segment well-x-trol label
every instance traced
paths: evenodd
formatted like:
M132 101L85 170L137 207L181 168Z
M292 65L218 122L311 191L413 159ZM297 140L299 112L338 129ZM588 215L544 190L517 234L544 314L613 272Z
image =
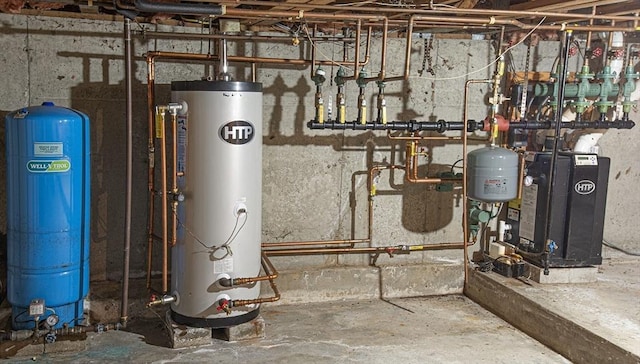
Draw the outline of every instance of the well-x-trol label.
M47 173L66 172L70 170L71 165L70 161L66 160L32 160L27 163L27 168L30 172L37 173Z

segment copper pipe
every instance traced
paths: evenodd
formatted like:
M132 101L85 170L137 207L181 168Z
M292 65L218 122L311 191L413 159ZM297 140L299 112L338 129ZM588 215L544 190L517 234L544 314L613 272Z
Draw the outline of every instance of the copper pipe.
M381 254L386 253L392 255L402 251L400 246L384 246L380 247L371 247L353 248L349 247L345 248L316 248L294 249L285 249L267 250L266 253L269 256L309 255L336 254ZM408 251L425 251L438 250L461 249L465 247L465 243L438 243L436 244L412 245L408 246Z
M152 57L147 56L147 66L148 70L147 85L148 143L148 206L147 235L147 271L146 284L147 290L151 288L152 259L153 247L154 221L155 199L154 184L155 168L154 113L154 107L155 101L153 97L155 84L155 63Z
M412 39L413 29L415 18L412 14L408 22L406 44L405 52L405 56L404 71L403 76L390 77L385 79L387 81L397 81L408 80L410 71L410 63L412 44Z
M377 77L373 77L372 80L376 80L384 81L386 76L386 58L387 50L388 28L389 20L385 17L383 21L383 31L382 29L383 34L381 42L382 42L381 49L381 58L380 63L381 61L380 71Z
M463 240L466 246L468 244L469 234L468 207L467 164L467 147L468 111L469 85L483 83L491 83L493 80L469 80L465 82L465 86L463 100L463 129L462 133L463 155L463 174L462 189L463 197L462 201L463 215ZM469 270L468 253L468 249L464 248L464 289L466 290L468 283Z
M355 54L354 58L355 58L353 66L354 66L353 75L349 77L344 78L345 81L353 80L357 79L358 75L360 55L360 42L361 32L362 20L358 18L356 27L355 44ZM372 31L369 31L369 38Z
M373 224L373 199L369 197L368 212L367 239L346 239L338 240L316 241L302 241L286 242L262 243L262 248L268 251L274 247L289 247L304 246L327 245L336 245L349 244L351 248L356 244L367 243L371 243ZM370 168L368 174L368 184L369 196L372 197L373 176L375 172L385 169L404 169L404 166L394 165L385 165L383 166L375 166ZM345 249L349 247L340 247L340 249Z
M167 194L168 190L167 185L167 156L165 124L165 112L164 108L161 113L162 125L160 133L161 161L161 177L162 181L161 184L162 192L161 190L162 204L162 254L162 294L166 293L168 290L168 207Z
M445 140L454 141L461 140L461 136L423 136L419 135L403 136L394 136L392 135L390 130L388 130L387 133L387 137L391 140Z
M370 14L355 14L351 13L347 14L343 13L325 13L303 12L302 18L300 15L301 11L285 11L263 10L246 9L228 8L225 15L220 17L228 17L235 18L241 16L254 16L257 18L276 18L299 19L345 20L350 21L356 19L361 21L366 20L370 21L375 20L380 20L385 17L384 15ZM267 1L267 4L261 4L267 6L273 6L273 3ZM300 7L305 4L296 4L296 7Z
M173 111L172 114L172 185L171 189L172 193L172 228L171 247L175 246L177 241L177 227L178 223L177 210L178 202L177 200L178 188L177 177L178 179L177 162L178 157L177 154L177 143L178 145L177 136L177 111Z
M274 302L279 300L281 296L274 279L278 276L278 272L270 261L267 255L263 251L262 255L262 259L261 263L266 275L274 278L269 279L270 286L274 293L274 296L254 299L242 300L232 300L231 307L246 306L246 305L266 303L269 302Z
M287 242L262 243L261 247L267 249L273 247L279 247L302 246L329 245L350 244L367 243L371 240L367 239L348 239L344 240L340 240L318 241L309 241Z
M461 182L461 178L444 178L434 177L418 178L418 163L417 159L418 155L415 151L417 147L417 141L412 141L406 144L405 163L405 178L408 182L413 183L425 183L429 184L446 183L457 183Z
M437 24L448 20L453 24L460 24L459 27L464 27L471 23L489 26L494 24L503 25L511 25L526 30L534 29L543 30L607 31L633 32L638 31L633 27L587 26L582 26L575 24L561 23L557 25L533 25L525 24L515 19L529 17L540 18L544 17L553 18L565 18L569 21L594 19L628 21L637 21L637 17L627 16L590 15L580 14L570 14L547 12L516 12L505 10L469 9L448 8L444 10L429 10L385 8L385 13L392 13L396 12L418 16L423 20L433 22ZM328 21L332 19L351 20L356 18L370 21L383 19L385 17L376 14L381 9L373 8L361 8L360 11L371 11L373 14L353 14L317 13L305 12L303 17ZM257 18L297 18L299 13L295 12L235 9L230 9L227 13L233 12L233 17L245 15L252 15ZM486 18L480 17L442 17L426 15L435 13L451 13L456 14L486 16ZM326 8L336 10L332 7L312 5L314 9ZM514 19L504 19L503 16L513 16ZM309 4L296 4L296 7L302 7ZM252 1L248 3L262 3L259 1Z
M631 16L618 16L612 17L605 15L591 15L570 13L532 11L520 11L489 9L462 9L453 7L424 9L393 7L378 8L374 7L358 7L359 14L303 12L303 17L314 19L341 19L345 20L359 18L364 20L381 19L380 13L389 14L421 15L438 14L453 14L467 16L510 16L515 19L522 18L563 17L573 19L590 19L630 21L636 20ZM280 11L235 9L227 8L227 16L232 17L243 15L254 15L259 17L299 18L300 11ZM296 3L294 7L302 9L341 11L345 8L328 5L307 4ZM228 0L217 2L221 4L229 3L234 5L273 6L271 1ZM457 16L457 20L462 23L474 18Z
M368 235L370 242L373 234L373 213L374 209L373 202L373 198L376 194L374 187L374 173L387 169L393 170L398 169L405 169L405 167L400 165L380 165L378 166L374 166L369 169L368 178L368 190L369 194L368 203L368 217L369 221L368 228Z
M316 58L316 48L314 43L312 43L311 46L311 60L310 75L310 79L313 79L314 77ZM315 36L317 29L317 25L314 25L313 34Z
M228 56L227 59L230 62L257 63L278 64L303 65L311 64L311 60L301 59L271 58L264 57L236 56ZM210 61L218 61L220 56L208 54L196 54L172 52L155 51L147 53L155 58L161 58L177 60ZM354 64L348 61L344 62L326 61L319 60L315 63L322 65L332 65L336 63L343 65ZM368 58L358 65L358 67L366 66L368 62Z
M523 186L524 181L525 159L525 153L523 152L519 152L519 180L517 194L517 200L521 200L522 198Z
M198 33L177 33L146 30L144 31L138 31L134 32L136 36L147 38L170 39L225 39L233 41L255 41L284 42L291 43L291 36L277 36L255 35L214 34ZM332 42L336 41L345 42L353 41L353 38L333 37L321 37L314 36L307 38L300 38L302 40L311 38L311 41L323 41Z
M598 6L602 6L611 4L615 4L627 1L628 0L573 0L552 4L535 7L536 11L559 11L557 10L568 11L582 9L589 7L593 3L594 10ZM526 6L526 3L516 5L512 6L514 8L513 11L519 11L522 6Z
M239 278L233 278L231 281L233 286L248 284L260 281L271 280L278 278L278 273L269 260L264 251L261 253L263 268L265 263L265 260L269 262L270 269L272 274L267 274L268 270L264 270L266 275L262 276L253 277Z

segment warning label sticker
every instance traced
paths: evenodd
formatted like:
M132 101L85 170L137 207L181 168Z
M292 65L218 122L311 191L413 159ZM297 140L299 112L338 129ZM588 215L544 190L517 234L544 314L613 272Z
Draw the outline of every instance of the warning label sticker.
M229 257L219 260L215 260L213 263L213 269L214 273L228 273L233 271L233 258Z
M484 183L484 194L491 194L496 195L507 194L507 179L486 179Z
M48 157L57 156L63 156L63 143L59 142L45 143L39 142L35 142L33 146L35 151L33 152L35 156L50 156Z
M520 237L533 241L535 236L535 226L536 222L535 220L537 208L538 186L539 185L533 184L530 186L523 187L522 203L521 204Z

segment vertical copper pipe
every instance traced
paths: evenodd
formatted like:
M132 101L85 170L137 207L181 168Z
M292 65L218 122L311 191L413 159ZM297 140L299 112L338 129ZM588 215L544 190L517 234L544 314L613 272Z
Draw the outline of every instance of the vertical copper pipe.
M133 144L132 140L133 136L133 109L132 105L133 101L132 82L132 57L131 26L131 20L125 16L124 23L125 78L126 106L126 181L125 212L124 250L123 267L122 288L121 311L120 321L125 328L128 320L128 300L129 278L131 231L132 185L132 167L133 159L132 152Z
M387 51L388 23L388 18L384 17L383 28L382 48L381 53L382 51L381 60L381 70L379 76L379 78L381 81L385 79L386 75L386 55Z
M517 199L520 200L522 199L523 186L524 180L525 158L525 153L523 152L519 152L519 178L518 182Z
M415 19L413 14L408 21L406 42L405 55L404 71L403 76L392 77L385 79L388 81L397 81L408 80L410 72L410 62L412 46L412 37Z
M152 259L153 247L154 218L155 204L154 179L155 173L155 144L154 121L154 108L155 102L154 98L155 72L155 61L153 56L147 55L147 89L148 135L148 209L147 232L147 271L146 284L147 290L151 288Z
M355 40L355 54L353 66L354 67L353 74L353 75L349 77L345 77L345 80L353 80L357 79L358 75L358 69L360 65L360 40L361 34L362 20L358 18L357 23L356 33Z
M592 39L592 31L587 31L587 36L585 48L585 54L587 53L586 52L590 51ZM589 65L589 59L590 57L585 56L584 59L583 65L585 68L590 66ZM596 6L592 6L592 13L590 14L595 15L596 13ZM589 22L589 26L593 26L594 19L590 19Z
M311 61L310 74L310 78L313 79L315 70L316 58L316 43L310 42L311 50ZM315 37L317 29L317 25L314 25L313 34L312 36Z
M464 289L466 289L468 282L469 269L468 254L469 223L468 220L468 199L467 192L468 188L467 183L467 153L468 143L467 145L468 111L469 85L476 83L489 83L493 80L468 80L465 84L464 95L463 100L464 100L463 123L462 139L463 149L463 179L462 183L463 197L462 201L463 215L463 240L465 248L464 249Z
M166 293L168 290L168 205L167 194L168 190L167 185L167 157L165 121L165 110L162 110L161 114L162 120L162 125L160 134L161 158L161 176L162 180L161 184L162 210L162 261L163 264L162 269L162 294Z

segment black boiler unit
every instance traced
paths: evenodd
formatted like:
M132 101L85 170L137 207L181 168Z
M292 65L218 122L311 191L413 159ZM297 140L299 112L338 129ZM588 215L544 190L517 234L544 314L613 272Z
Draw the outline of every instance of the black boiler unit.
M549 229L550 251L549 267L579 267L602 264L601 256L606 199L610 163L610 159L592 154L580 154L560 152L557 156L557 161L553 184L548 183L551 167L551 153L531 153L526 156L526 176L521 200L510 201L507 213L507 223L513 227L505 239L523 251L531 253L526 256L527 260L536 265L543 267L542 254L545 250L545 225L551 220ZM550 215L547 215L547 204L549 200L551 205ZM552 198L547 198L550 193Z

